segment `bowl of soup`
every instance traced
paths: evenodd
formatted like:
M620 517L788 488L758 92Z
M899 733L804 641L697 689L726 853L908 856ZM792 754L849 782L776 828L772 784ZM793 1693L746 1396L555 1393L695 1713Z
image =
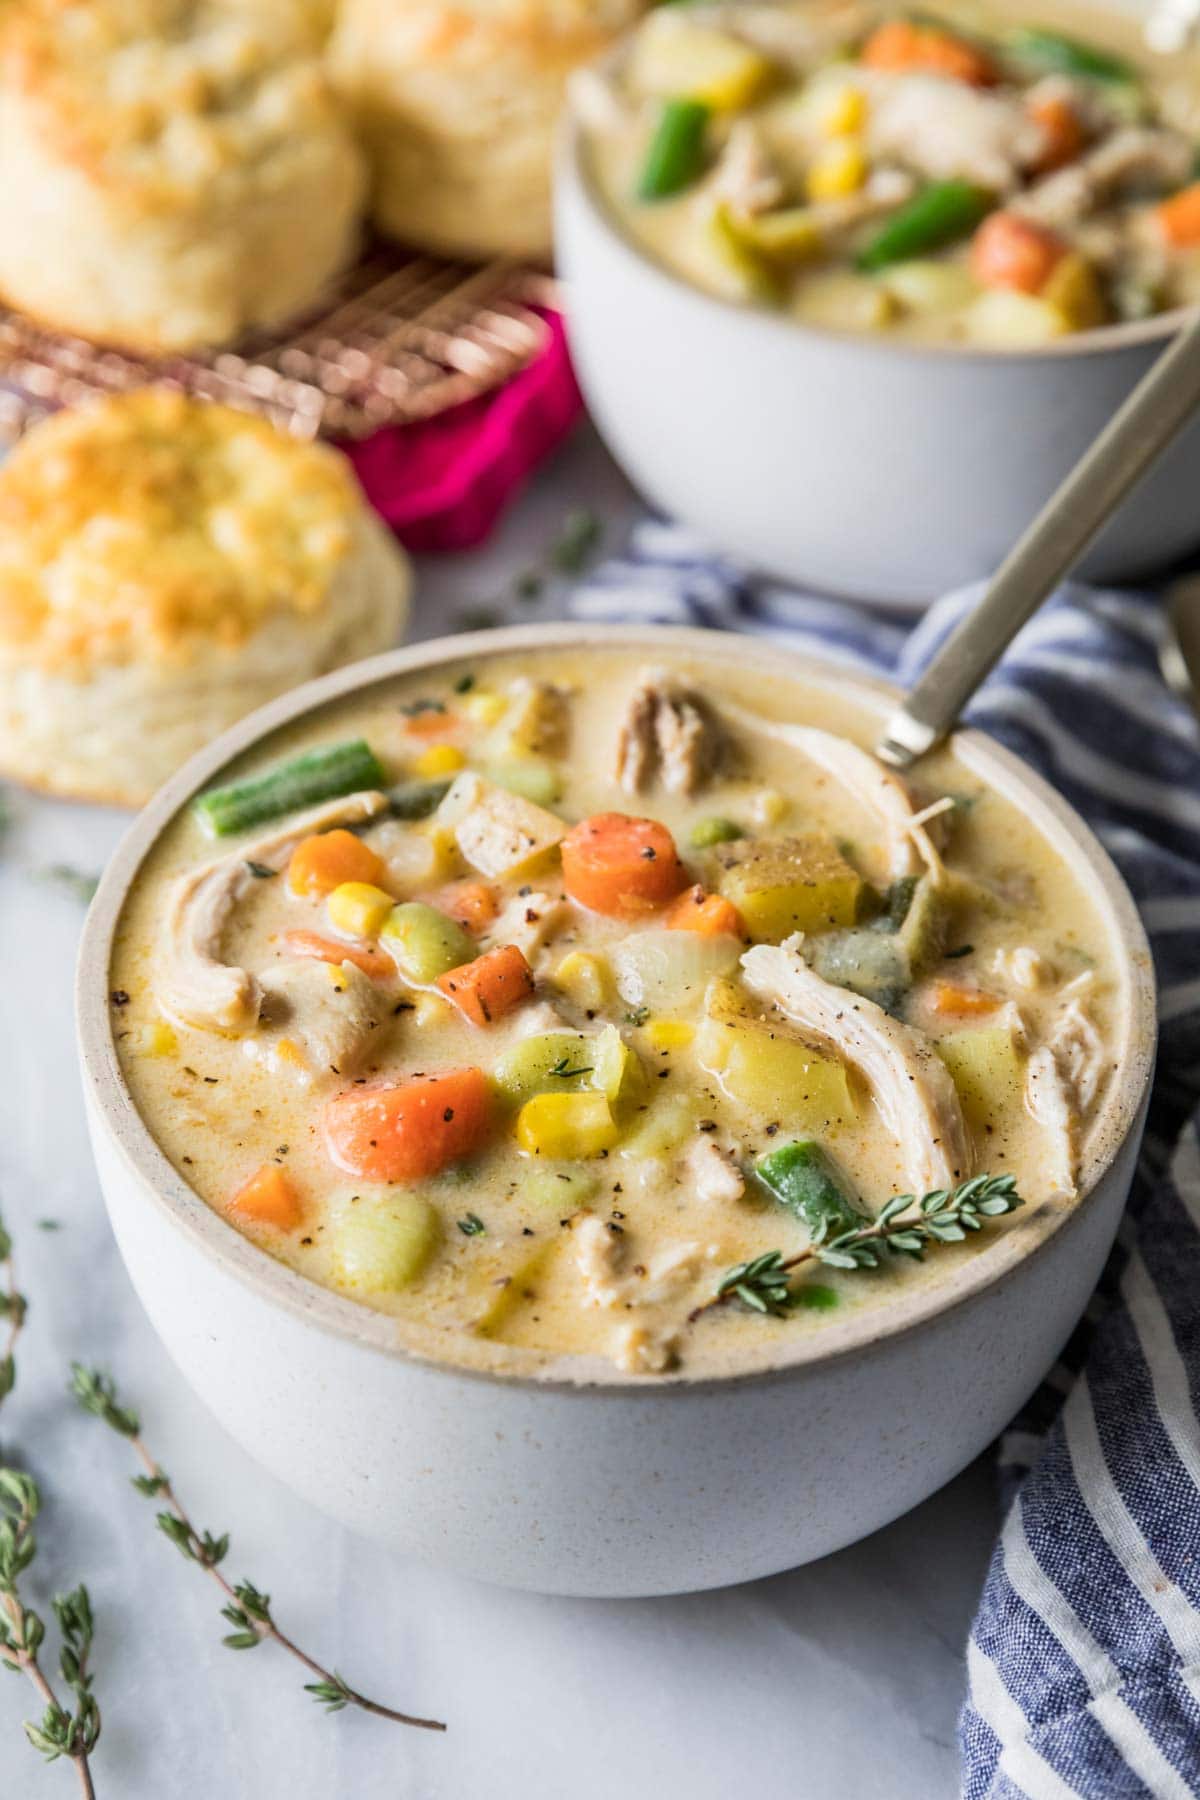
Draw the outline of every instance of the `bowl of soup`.
M918 18L882 4L782 4L656 8L605 64L578 76L558 166L558 253L568 287L573 350L590 407L614 453L651 500L757 566L833 591L910 604L990 572L1153 361L1200 292L1200 80L1196 56L1152 55L1130 13L960 1ZM1191 479L1200 433L1188 431L1107 528L1084 567L1096 579L1119 579L1161 565L1197 543Z
M720 633L541 626L419 645L331 675L262 710L192 762L139 817L110 865L88 919L79 964L79 1027L89 1125L113 1228L135 1286L170 1355L232 1436L317 1507L395 1548L501 1583L579 1594L650 1594L720 1585L795 1565L862 1536L929 1494L987 1445L1048 1368L1085 1305L1117 1226L1138 1145L1154 1042L1153 975L1135 908L1105 854L1070 809L1013 756L965 731L903 783L869 753L896 696L885 686Z

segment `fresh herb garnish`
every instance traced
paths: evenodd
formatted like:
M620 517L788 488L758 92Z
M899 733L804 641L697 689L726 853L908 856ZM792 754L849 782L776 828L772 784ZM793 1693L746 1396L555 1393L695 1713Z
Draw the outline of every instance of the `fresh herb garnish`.
M571 1066L569 1057L564 1055L548 1072L549 1076L562 1079L569 1079L589 1074L593 1072L592 1066Z
M455 682L453 691L460 695L468 693L475 687L475 676L470 673L466 673Z
M475 1212L469 1212L456 1221L458 1229L467 1237L472 1237L484 1234L487 1228L484 1223Z
M790 1282L791 1271L813 1260L848 1271L879 1268L883 1252L908 1255L920 1260L931 1245L959 1241L981 1228L985 1219L1011 1213L1023 1204L1014 1175L993 1176L981 1173L953 1189L935 1189L920 1197L907 1193L891 1198L871 1222L826 1238L818 1228L807 1248L787 1258L775 1249L728 1270L712 1296L693 1311L691 1318L735 1298L748 1308L765 1315L782 1316L798 1303L798 1291Z
M400 705L399 710L406 717L416 717L428 714L444 714L447 710L444 701L431 697L419 697Z
M248 859L243 863L247 873L254 878L262 880L276 877L279 871L263 863Z
M88 873L68 864L52 864L36 871L38 879L59 886L86 905L94 896L99 884L100 876Z
M944 960L957 960L972 954L975 948L973 944L968 944L949 950L944 953Z
M3 1351L0 1355L0 1403L4 1400L14 1387L16 1378L15 1350L29 1308L25 1296L17 1289L12 1240L0 1217L0 1264L3 1268L5 1281L4 1289L0 1294L0 1319L8 1321Z
M196 1564L220 1587L226 1599L221 1614L235 1629L222 1640L231 1650L251 1649L270 1639L318 1678L304 1687L319 1702L336 1711L348 1704L403 1724L440 1731L446 1727L438 1721L406 1715L370 1699L350 1687L337 1672L323 1667L280 1629L274 1620L269 1597L247 1580L232 1584L219 1569L229 1550L229 1534L217 1536L195 1528L161 1466L153 1458L142 1437L139 1415L119 1400L112 1378L102 1371L73 1363L70 1391L80 1406L127 1440L145 1470L132 1480L139 1493L163 1503L156 1517L158 1527L188 1561Z
M624 1014L624 1023L639 1027L644 1025L649 1016L650 1008L644 1005L633 1007Z

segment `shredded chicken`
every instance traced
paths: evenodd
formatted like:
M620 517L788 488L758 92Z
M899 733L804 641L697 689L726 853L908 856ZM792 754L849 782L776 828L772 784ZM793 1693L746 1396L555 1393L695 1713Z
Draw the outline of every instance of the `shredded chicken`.
M785 195L784 182L757 126L749 120L739 120L733 124L725 147L713 172L711 187L714 197L727 203L739 214L753 216L779 206Z
M681 1160L684 1172L696 1197L704 1203L714 1205L731 1204L741 1200L745 1192L745 1183L733 1151L707 1136L700 1136L695 1139Z
M1068 1195L1075 1194L1082 1127L1098 1095L1107 1062L1103 1039L1082 1001L1094 978L1086 971L1059 991L1053 1024L1045 1040L1030 1056L1026 1073L1025 1101L1028 1111L1050 1134L1058 1167L1057 1185Z
M617 751L617 779L626 793L640 793L658 778L669 793L689 796L697 792L724 762L728 745L719 721L702 695L664 670L651 668L642 671L619 728Z
M291 818L287 824L250 843L243 843L220 859L177 877L168 891L155 976L156 998L166 1014L188 1025L235 1035L249 1030L258 1020L262 997L261 984L250 972L220 960L222 935L237 902L254 883L247 864L254 862L271 869L282 870L298 841L312 833L372 818L388 806L384 794L368 790L330 801Z
M720 1255L720 1247L714 1244L704 1246L694 1242L667 1243L643 1263L631 1263L629 1239L611 1229L595 1215L588 1214L577 1220L572 1229L575 1260L589 1303L606 1310L626 1305L653 1304L674 1298L693 1285L703 1267Z
M1053 1159L1052 1176L1054 1187L1068 1198L1076 1193L1077 1143L1081 1121L1077 1107L1049 1046L1043 1044L1030 1055L1026 1069L1025 1102L1029 1112L1048 1134Z
M615 1364L629 1374L662 1373L672 1368L677 1360L677 1336L670 1332L654 1332L644 1326L628 1323L617 1328L613 1335L611 1355Z
M287 1072L306 1086L323 1073L352 1077L359 1069L385 1015L387 1004L377 985L350 962L337 967L314 961L295 961L272 968L262 974L261 1030L243 1040L243 1048L250 1058L264 1061L274 1072Z
M1010 949L998 949L993 958L992 967L995 974L1011 985L1025 992L1035 992L1050 987L1056 979L1055 967L1036 950L1029 946L1018 946Z
M1017 187L1025 171L1035 166L1044 150L1044 128L1028 113L1021 95L990 91L925 73L901 74L872 72L867 83L870 105L866 137L873 160L897 159L932 180L966 179L1003 195Z
M854 1066L869 1084L882 1119L903 1150L908 1179L916 1191L952 1186L971 1172L970 1144L954 1082L925 1034L894 1019L874 1003L826 981L809 968L801 952L802 938L798 933L781 946L755 945L741 959L746 983L752 992L776 1005L805 1032Z
M512 944L519 948L531 963L548 938L557 931L569 914L569 905L562 896L553 896L543 892L514 895L488 927L486 937L490 945Z
M1183 134L1160 128L1130 126L1111 134L1076 162L1049 175L1013 201L1013 210L1052 228L1072 227L1116 195L1145 188L1174 188L1187 181L1194 149Z
M500 725L500 734L521 752L558 756L566 753L569 729L569 692L561 686L543 680L522 676L516 678L509 686L509 703Z

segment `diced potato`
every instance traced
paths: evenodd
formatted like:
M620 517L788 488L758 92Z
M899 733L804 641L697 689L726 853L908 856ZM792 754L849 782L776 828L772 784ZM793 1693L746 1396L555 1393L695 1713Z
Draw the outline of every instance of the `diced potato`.
M964 331L968 341L990 348L1031 348L1054 340L1070 331L1069 322L1062 312L1041 298L1014 290L996 288L981 294L963 314Z
M685 97L700 100L717 110L737 110L759 95L772 77L772 64L759 51L715 27L697 23L665 10L651 14L633 39L627 74L629 86L636 94L660 98Z
M857 919L864 889L862 877L823 833L761 841L740 841L718 848L717 858L722 868L720 892L736 906L751 936L759 941L779 942L795 931L817 932L830 927L851 925Z
M327 915L334 928L348 937L371 938L379 934L394 905L393 897L379 887L363 882L346 882L333 889L326 899Z
M937 1052L950 1072L968 1122L981 1129L1022 1100L1025 1075L1024 1058L1009 1024L1003 1023L979 1029L956 1032L935 1040Z
M1041 292L1041 299L1061 313L1072 330L1090 329L1105 323L1107 315L1104 299L1095 268L1081 253L1070 252L1059 260Z
M817 1133L823 1128L852 1119L856 1110L844 1065L836 1058L821 1055L785 1022L768 1013L731 981L714 982L706 1000L706 1016L695 1042L699 1061L718 1081L729 1097L766 1121L778 1121L791 1129Z
M395 1190L363 1189L344 1198L332 1211L328 1240L338 1283L347 1290L365 1292L395 1292L412 1285L427 1268L441 1241L441 1219L435 1207L422 1196Z
M437 825L450 831L464 859L481 874L492 879L514 876L532 867L557 847L567 830L566 824L552 813L467 771L456 779L438 809Z
M451 844L448 858L444 846L426 831L394 820L386 820L372 829L371 845L383 859L387 879L395 895L402 897L416 893L449 876L458 855Z
M621 1155L638 1165L669 1155L692 1137L696 1129L696 1113L694 1105L680 1094L667 1095L656 1099L638 1118L638 1123L622 1144Z
M603 956L577 951L568 954L558 966L553 975L554 985L585 1012L598 1012L612 998L613 986L609 964Z
M527 1154L565 1160L584 1159L596 1156L614 1146L619 1134L608 1100L602 1092L582 1093L541 1093L526 1102L517 1117L515 1131L518 1144Z
M511 685L500 728L495 735L497 755L520 757L527 756L544 757L562 754L566 750L569 724L568 694L565 689L545 681L519 677Z
M445 914L424 902L410 901L393 907L382 925L381 936L403 975L416 982L429 983L438 977L473 960L477 952L477 945L465 930Z
M879 281L908 311L921 314L956 312L968 304L978 289L965 264L932 260L914 260L894 265L880 274Z
M945 948L951 909L928 876L918 879L908 909L896 935L911 977L918 978L940 958Z
M714 977L729 973L736 965L742 948L739 939L724 935L708 937L696 932L654 928L629 933L613 952L618 992L632 1006L647 1006L656 1014L672 1013L698 1001Z

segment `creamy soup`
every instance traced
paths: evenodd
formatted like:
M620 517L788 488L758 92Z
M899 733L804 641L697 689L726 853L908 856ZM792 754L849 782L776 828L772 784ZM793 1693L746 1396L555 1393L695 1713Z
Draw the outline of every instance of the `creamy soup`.
M810 324L998 348L1024 348L1111 322L1141 318L1200 298L1200 183L1196 182L1200 79L1196 56L1150 57L1129 21L1087 10L999 11L964 3L913 13L845 0L825 4L658 7L639 28L615 71L580 76L576 108L586 128L590 163L609 206L637 241L679 274L716 295L761 304Z
M986 787L952 749L928 757L909 786L868 755L872 719L827 687L688 657L650 668L616 651L556 649L417 672L330 707L265 743L170 824L138 876L119 927L111 973L114 1030L132 1095L163 1152L206 1202L275 1259L397 1321L402 1342L463 1363L494 1362L496 1346L600 1359L644 1375L731 1369L853 1308L886 1309L913 1286L942 1279L1010 1227L1012 1207L1069 1207L1113 1069L1127 997L1109 931L1090 894L1017 804ZM944 1192L923 1212L892 1200Z

